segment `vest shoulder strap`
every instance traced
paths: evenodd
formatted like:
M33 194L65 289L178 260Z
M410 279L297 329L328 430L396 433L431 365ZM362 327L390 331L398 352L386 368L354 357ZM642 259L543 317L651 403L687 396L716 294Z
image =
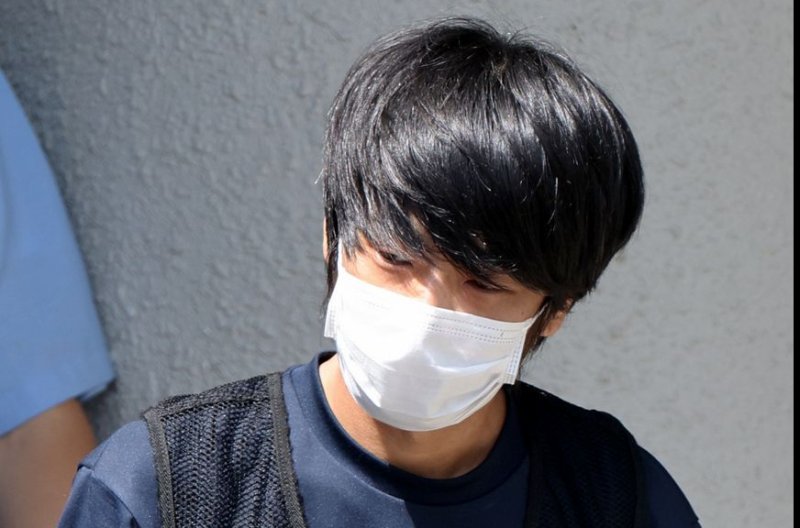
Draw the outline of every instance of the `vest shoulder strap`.
M288 424L283 396L281 373L274 373L221 386L199 394L169 398L144 413L154 454L158 489L158 502L163 528L242 526L267 526L283 528L305 528L289 442Z
M609 528L644 528L646 524L646 509L643 476L639 456L639 449L633 437L617 419L606 413L584 409L535 387L520 382L509 389L519 414L530 456L529 491L525 528L577 527Z

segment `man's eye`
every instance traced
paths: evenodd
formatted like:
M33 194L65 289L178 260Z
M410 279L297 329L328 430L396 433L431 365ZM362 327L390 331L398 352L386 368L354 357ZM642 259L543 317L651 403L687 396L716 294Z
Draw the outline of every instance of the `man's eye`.
M468 281L467 280L467 284L476 289L486 292L501 292L508 291L503 288L492 285L475 279L472 279Z
M411 261L405 260L400 256L392 253L382 252L378 252L382 260L391 265L398 266L409 266L412 264Z

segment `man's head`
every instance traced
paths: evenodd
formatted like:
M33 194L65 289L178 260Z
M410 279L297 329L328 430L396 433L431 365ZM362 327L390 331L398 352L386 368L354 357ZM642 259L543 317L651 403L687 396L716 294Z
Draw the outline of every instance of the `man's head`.
M490 285L495 277L506 275L547 297L544 312L531 331L528 348L534 350L548 321L591 291L614 254L628 242L640 218L644 196L642 173L635 141L624 118L605 93L561 53L540 42L517 35L502 35L481 20L450 19L393 34L378 41L350 70L332 106L326 138L323 174L329 296L335 282L339 246L349 253L361 249L363 239L372 247L410 260L444 258L460 270Z

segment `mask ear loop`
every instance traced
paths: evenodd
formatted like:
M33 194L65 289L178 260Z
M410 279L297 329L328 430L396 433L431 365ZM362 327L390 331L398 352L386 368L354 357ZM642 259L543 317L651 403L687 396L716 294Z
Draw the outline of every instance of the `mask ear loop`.
M335 289L329 300L327 308L323 334L325 338L336 339L336 311L338 300Z
M519 376L521 362L525 344L527 339L527 333L545 311L549 303L545 300L541 305L538 311L528 320L530 324L528 326L524 334L523 333L509 363L503 378L503 384L515 384Z
M333 290L327 304L326 314L323 333L324 337L336 340L337 320L337 314L340 302L340 296L338 292L342 268L340 255L337 254L337 271L336 282L334 285ZM341 247L339 247L337 252L341 251Z
M343 244L340 238L337 244L336 253L336 281L327 306L324 330L324 336L331 339L336 339L337 323L337 313L341 302L338 290L341 278L347 272L343 267L342 260L343 250ZM334 258L331 254L328 258Z

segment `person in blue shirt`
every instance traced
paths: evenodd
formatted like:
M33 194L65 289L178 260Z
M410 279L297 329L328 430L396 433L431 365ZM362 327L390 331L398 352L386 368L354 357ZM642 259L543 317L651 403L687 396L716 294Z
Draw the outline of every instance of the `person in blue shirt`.
M323 246L328 282L325 334L336 341L336 351L319 354L307 364L218 387L204 393L171 398L146 411L143 420L125 426L82 462L60 526L267 526L323 528L346 527L695 527L699 523L686 498L665 470L611 415L578 407L518 380L521 362L560 328L571 307L591 291L614 254L627 243L639 223L644 201L643 176L636 143L623 116L604 91L555 48L520 34L502 34L478 19L445 19L380 38L350 69L330 109L322 176L325 217Z
M0 526L24 528L55 525L62 511L77 464L96 445L93 433L80 402L100 392L114 378L81 257L51 170L22 109L4 76L0 72L0 469Z

